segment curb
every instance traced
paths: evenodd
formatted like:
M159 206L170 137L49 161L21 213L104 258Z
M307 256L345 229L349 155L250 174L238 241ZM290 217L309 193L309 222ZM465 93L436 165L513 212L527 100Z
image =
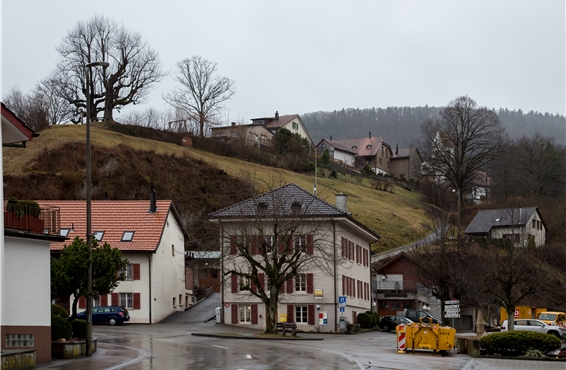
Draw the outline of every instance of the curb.
M274 338L266 337L255 337L251 334L248 336L240 334L232 336L229 335L213 334L191 333L192 336L207 337L219 338L228 339L233 339L256 340L277 340L282 341L280 340L287 341L321 341L325 338L313 338L291 337L293 336L287 337Z

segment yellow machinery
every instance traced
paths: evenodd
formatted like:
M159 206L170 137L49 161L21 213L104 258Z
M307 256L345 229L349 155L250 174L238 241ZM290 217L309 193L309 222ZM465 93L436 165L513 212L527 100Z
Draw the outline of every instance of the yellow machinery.
M514 317L516 319L529 319L529 318L533 319L538 317L542 312L546 312L547 310L546 308L542 308L523 306L518 306L515 308ZM500 325L503 321L508 320L508 314L504 308L500 306Z
M438 324L426 323L421 321L420 323L412 323L400 329L397 325L397 334L398 342L400 337L399 331L405 330L405 349L414 351L416 349L432 350L435 352L453 350L455 343L455 336L456 330L450 327L442 326ZM398 343L398 348L400 347Z

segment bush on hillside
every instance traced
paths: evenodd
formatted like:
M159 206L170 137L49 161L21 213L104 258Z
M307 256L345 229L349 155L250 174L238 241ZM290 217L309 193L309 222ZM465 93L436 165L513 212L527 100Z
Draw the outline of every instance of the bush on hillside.
M553 335L530 331L518 330L516 331L495 333L482 337L480 340L481 347L486 350L489 355L498 354L510 356L517 356L525 354L529 349L538 350L545 353L561 348L561 341Z
M62 339L70 339L72 334L72 326L67 320L57 316L51 316L51 340L56 341Z

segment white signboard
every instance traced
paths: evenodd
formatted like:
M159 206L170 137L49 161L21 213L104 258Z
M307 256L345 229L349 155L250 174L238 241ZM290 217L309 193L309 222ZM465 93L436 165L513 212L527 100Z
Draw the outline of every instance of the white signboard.
M445 313L445 318L460 318L460 314L458 313L447 313L446 315Z
M454 304L459 304L459 300L447 300L449 301L445 301L445 305Z
M459 308L453 309L449 308L445 308L445 313L458 313L460 312Z

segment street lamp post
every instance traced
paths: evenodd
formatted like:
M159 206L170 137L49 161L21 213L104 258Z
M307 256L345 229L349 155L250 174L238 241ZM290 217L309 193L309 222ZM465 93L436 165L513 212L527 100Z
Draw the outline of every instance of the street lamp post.
M92 338L92 307L93 303L92 280L92 243L91 220L91 154L90 131L91 109L90 95L91 73L91 68L99 66L105 68L110 64L106 62L93 62L85 65L86 81L86 88L85 90L87 119L86 124L86 199L86 233L87 245L89 253L88 275L87 286L87 317L86 340L86 352L87 356L91 356Z

